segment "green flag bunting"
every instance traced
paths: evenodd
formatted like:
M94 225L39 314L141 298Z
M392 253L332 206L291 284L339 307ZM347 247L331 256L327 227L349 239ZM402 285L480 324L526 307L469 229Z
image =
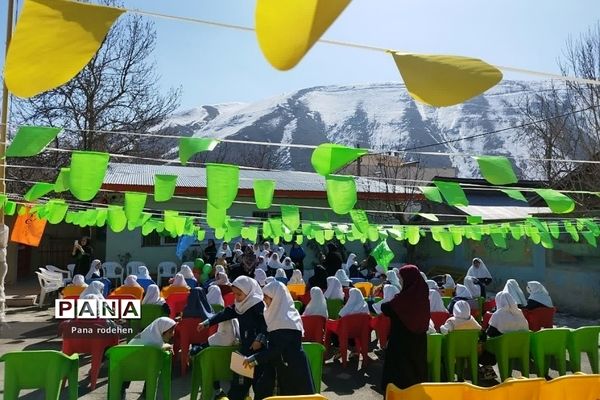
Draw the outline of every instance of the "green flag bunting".
M394 254L389 247L385 240L379 243L372 251L370 255L376 260L377 264L383 267L387 272L387 269L394 257Z
M62 168L61 167L60 172L55 181L53 190L58 193L63 192L69 190L69 180L70 168Z
M299 208L296 206L286 205L282 205L281 208L282 221L289 230L293 232L297 230L300 225L300 217Z
M21 126L11 143L6 150L6 157L28 157L37 155L56 137L61 130L61 128L30 126Z
M175 175L156 174L154 177L154 201L159 202L165 202L171 199L175 192L177 180L177 176Z
M80 151L73 151L71 158L71 162L69 176L69 188L72 194L80 201L88 201L94 198L96 194L101 187L107 170L109 159L109 154L107 153Z
M463 190L458 183L454 182L438 181L434 181L434 183L441 193L445 200L449 205L456 206L468 206L469 203Z
M555 213L568 213L573 211L575 207L574 201L569 197L553 189L535 189L535 191L538 195L544 199L550 209Z
M311 162L314 169L320 175L325 176L333 173L352 162L358 158L368 153L367 149L353 148L337 144L326 143L318 146L312 153Z
M230 208L237 195L239 183L239 167L234 165L208 163L206 167L207 193L208 202L215 208L226 209Z
M474 157L478 163L481 173L485 180L494 185L503 185L516 183L518 180L510 162L506 157L500 156L478 156Z
M267 209L271 207L272 202L275 189L276 182L273 180L269 180L255 179L253 182L253 187L255 202L258 209Z
M33 201L51 192L54 188L54 184L50 183L42 182L37 182L32 186L24 196L25 201Z
M208 151L212 151L217 145L219 141L215 139L207 138L183 137L179 139L179 156L181 165L186 165L190 158L197 153L202 152Z
M352 210L357 201L356 183L354 177L346 176L326 176L326 187L328 202L333 211L337 214L346 214L351 210Z
M520 201L527 202L527 200L524 196L519 190L511 189L501 189L502 193L503 192L511 198Z

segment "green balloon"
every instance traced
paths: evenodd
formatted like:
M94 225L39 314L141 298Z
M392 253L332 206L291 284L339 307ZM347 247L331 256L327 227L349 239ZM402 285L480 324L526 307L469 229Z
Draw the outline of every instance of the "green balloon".
M202 258L196 258L194 262L194 268L202 269L202 268L205 264Z
M209 274L212 270L212 265L210 264L205 264L202 268L203 274Z

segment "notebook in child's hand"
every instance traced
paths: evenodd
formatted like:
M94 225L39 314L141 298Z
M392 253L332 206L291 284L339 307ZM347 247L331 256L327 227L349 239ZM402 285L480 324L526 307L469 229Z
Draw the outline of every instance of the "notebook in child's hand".
M254 374L254 367L244 367L243 362L246 357L238 352L232 352L231 355L230 369L237 374L249 378L253 378Z

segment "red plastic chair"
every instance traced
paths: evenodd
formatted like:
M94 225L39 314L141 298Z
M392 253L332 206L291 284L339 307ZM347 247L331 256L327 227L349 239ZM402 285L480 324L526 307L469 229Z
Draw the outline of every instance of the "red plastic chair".
M298 296L298 300L302 302L305 307L310 303L310 299L311 299L309 290L308 290L303 294L305 295Z
M323 343L323 340L326 322L326 318L322 316L314 315L307 316L301 316L302 321L304 329L303 341L310 342Z
M350 288L348 287L343 287L344 299L344 303L346 303L349 297L349 292Z
M165 299L169 307L170 311L170 318L174 319L178 314L182 313L187 303L187 298L188 300L189 293L179 292L181 293L174 293Z
M235 297L233 293L231 291L230 293L224 294L223 297L225 307L227 307L234 304L235 300Z
M431 315L431 320L433 321L436 331L439 332L440 330L441 325L442 325L446 322L450 315L448 312L431 312L430 317Z
M93 320L71 320L62 322L59 326L59 331L62 337L62 347L61 351L67 355L71 355L75 353L86 353L91 354L91 367L89 373L91 391L95 389L104 353L106 349L119 344L119 334L100 334L97 336L91 336L88 334L79 336L73 333L71 327L96 329L106 327L106 320L95 319Z
M485 331L488 328L489 324L489 322L493 313L489 311L488 311L484 314L482 323L482 327Z
M182 318L180 322L176 324L173 346L174 354L176 357L180 350L181 375L186 375L189 358L190 344L204 344L208 342L208 337L217 331L219 325L213 325L210 329L206 329L201 332L197 331L197 325L203 321L199 318Z
M375 330L379 343L379 347L382 349L386 349L387 343L391 328L391 322L390 318L382 314L372 318L370 322L370 328Z
M496 306L495 299L487 299L484 303L483 308L484 312L490 312L494 310Z
M370 324L371 316L368 314L354 314L343 317L338 320L328 320L326 324L325 341L326 349L329 349L331 341L331 334L334 333L338 336L343 367L347 367L347 358L348 342L350 338L354 339L356 345L363 357L363 364L368 361L368 350L370 335Z
M530 331L538 331L544 328L553 328L553 318L556 312L556 308L541 307L532 310L522 309L523 313L528 322Z

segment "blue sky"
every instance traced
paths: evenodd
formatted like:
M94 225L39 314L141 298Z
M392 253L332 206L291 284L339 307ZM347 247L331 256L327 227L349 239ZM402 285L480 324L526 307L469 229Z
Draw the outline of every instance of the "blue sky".
M324 36L328 38L420 53L452 54L478 57L492 63L558 73L557 60L569 35L578 35L600 19L600 0L502 0L418 0L354 0ZM252 101L313 86L401 80L390 55L323 44L317 44L298 66L291 71L281 72L272 68L262 56L253 33L235 31L182 22L149 17L155 22L158 36L155 56L162 87L183 86L182 108L234 101ZM123 0L126 7L150 10L156 12L253 26L254 0ZM1 33L5 31L6 0L0 5ZM532 79L525 75L505 74L507 79Z

